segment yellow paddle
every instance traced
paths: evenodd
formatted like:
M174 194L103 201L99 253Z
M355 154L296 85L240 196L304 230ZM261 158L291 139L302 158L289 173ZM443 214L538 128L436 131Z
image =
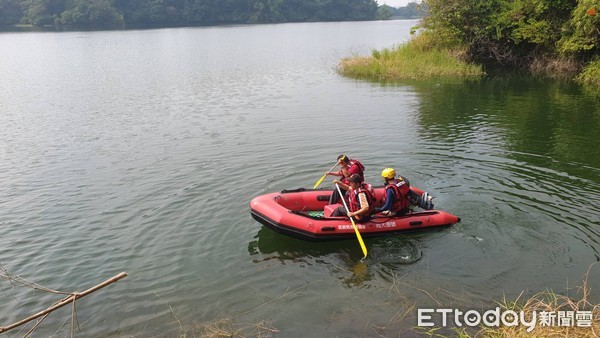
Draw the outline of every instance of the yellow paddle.
M350 217L351 222L361 247L364 255L363 259L367 257L367 249L365 245L358 229L352 217ZM346 202L342 193L337 183L336 182L336 187L340 195L347 213L349 210L346 204Z
M314 189L316 189L322 182L326 177L328 173L329 173L338 165L337 161L336 164L324 175L317 181L313 188Z

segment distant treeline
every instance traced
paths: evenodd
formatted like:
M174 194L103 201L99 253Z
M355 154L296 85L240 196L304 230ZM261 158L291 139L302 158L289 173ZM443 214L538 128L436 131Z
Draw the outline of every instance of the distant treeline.
M419 4L415 2L411 2L406 6L397 8L386 5L379 6L378 15L378 19L419 19L423 17L427 14L427 6L423 4Z
M50 25L103 26L152 25L201 25L247 23L326 21L377 20L378 5L375 0L0 0L0 26L9 26L19 24L39 26Z

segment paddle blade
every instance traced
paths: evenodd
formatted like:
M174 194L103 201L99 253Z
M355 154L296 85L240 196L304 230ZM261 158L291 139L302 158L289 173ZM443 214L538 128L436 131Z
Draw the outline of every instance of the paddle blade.
M322 182L326 177L327 176L326 174L322 176L316 183L313 188L314 189L316 189Z
M363 259L367 257L367 250L366 246L354 221L351 217L350 219L351 221L355 232L364 255Z

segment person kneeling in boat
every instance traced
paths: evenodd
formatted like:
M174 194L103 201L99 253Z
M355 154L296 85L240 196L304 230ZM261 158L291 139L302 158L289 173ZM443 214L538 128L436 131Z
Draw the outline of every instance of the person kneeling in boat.
M339 186L343 191L347 191L347 187L349 183L348 179L355 174L359 175L362 183L364 180L364 170L365 168L360 161L353 159L349 159L347 155L342 154L337 157L338 163L341 168L339 172L330 172L325 175L341 176L341 182L344 184ZM340 196L336 188L330 198L329 204L336 204L339 200ZM338 180L334 180L334 183L339 181Z
M345 207L341 206L334 210L331 216L341 216L345 215L349 217L353 217L357 222L361 223L370 220L374 209L375 201L375 197L369 185L364 183L361 176L357 174L354 174L348 178L348 185L345 184L338 180L334 180L334 183L349 191L349 211L346 211Z
M387 168L382 171L381 175L385 181L385 186L384 205L380 208L375 208L374 213L381 213L387 216L404 215L410 210L410 185L407 179L401 176L396 177L396 171L392 168Z

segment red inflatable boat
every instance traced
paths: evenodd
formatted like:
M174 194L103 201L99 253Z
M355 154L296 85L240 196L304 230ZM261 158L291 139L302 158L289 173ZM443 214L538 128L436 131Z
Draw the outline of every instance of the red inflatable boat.
M271 193L255 197L250 203L252 217L259 222L276 231L296 238L313 241L319 241L357 238L350 220L346 217L330 217L331 212L340 205L328 205L329 200L332 190L314 190L301 188L296 190L287 191L285 190L280 193ZM451 214L437 210L412 211L405 215L392 217L388 216L376 215L368 222L356 224L363 237L370 237L426 230L448 226L460 222L460 218ZM384 193L384 187L374 188L377 201L377 206L381 206ZM419 195L424 192L419 189L411 187L412 191Z

